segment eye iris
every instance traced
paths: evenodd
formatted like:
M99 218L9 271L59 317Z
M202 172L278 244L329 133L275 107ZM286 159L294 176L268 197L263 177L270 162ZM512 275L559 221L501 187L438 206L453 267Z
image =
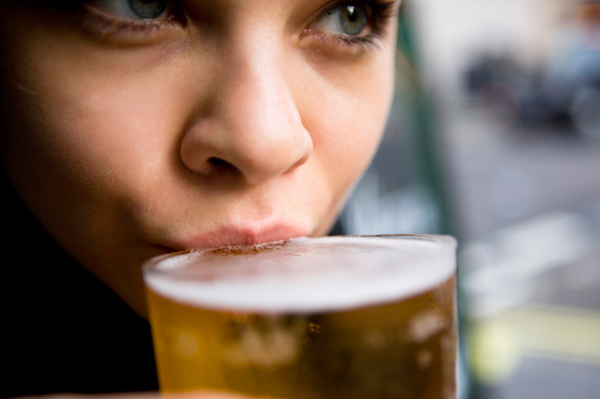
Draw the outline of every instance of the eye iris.
M348 35L358 35L363 31L367 24L367 16L364 8L353 6L346 6L340 13L340 24L344 33Z
M129 0L129 4L132 11L136 13L140 18L145 19L152 19L160 17L166 10L168 2L168 0Z

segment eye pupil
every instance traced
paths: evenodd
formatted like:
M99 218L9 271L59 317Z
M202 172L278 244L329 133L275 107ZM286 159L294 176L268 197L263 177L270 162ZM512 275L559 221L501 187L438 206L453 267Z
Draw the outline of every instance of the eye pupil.
M339 15L340 23L344 34L351 35L359 35L364 29L367 25L367 15L366 11L364 7L358 7L350 5L345 7Z
M347 9L347 17L350 22L355 22L357 18L356 10L355 10L354 6L348 6Z
M159 17L167 10L168 0L128 0L129 5L132 11L138 16L143 19L154 19Z

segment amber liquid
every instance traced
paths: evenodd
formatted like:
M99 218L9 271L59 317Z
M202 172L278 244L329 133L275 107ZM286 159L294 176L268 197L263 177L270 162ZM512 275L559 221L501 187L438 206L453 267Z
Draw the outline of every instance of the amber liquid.
M334 312L310 314L267 315L208 310L180 304L147 290L160 385L163 392L178 392L204 389L241 393L251 396L298 399L449 399L455 397L455 372L456 338L454 277L424 293L392 303Z

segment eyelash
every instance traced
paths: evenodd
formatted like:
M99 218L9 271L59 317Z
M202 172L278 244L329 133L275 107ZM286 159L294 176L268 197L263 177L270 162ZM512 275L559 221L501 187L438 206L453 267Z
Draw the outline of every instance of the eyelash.
M394 0L334 0L325 6L316 18L315 23L347 6L366 6L370 9L369 24L369 32L364 36L355 36L326 32L310 32L317 33L326 40L353 47L366 47L377 46L377 40L381 38L385 30L386 22L394 16ZM186 23L185 13L176 1L174 1L168 18L152 20L130 20L112 16L85 4L85 2L81 3L84 16L82 25L95 24L101 36L108 34L123 34L147 36L158 30L171 27L175 24L182 25Z
M356 36L341 34L318 32L322 35L325 35L346 45L350 46L377 47L377 40L380 39L385 31L386 24L389 19L395 16L393 8L396 1L368 0L356 1L338 0L332 5L326 6L325 10L320 13L314 22L318 22L334 13L338 11L342 11L345 7L354 5L355 6L368 6L370 10L369 23L371 24L369 33L364 36Z
M108 35L127 35L139 39L140 35L149 38L157 31L167 28L185 24L185 19L176 4L167 18L140 20L134 20L126 19L111 15L100 10L81 1L79 7L81 26L84 27L91 26L94 32L101 37Z

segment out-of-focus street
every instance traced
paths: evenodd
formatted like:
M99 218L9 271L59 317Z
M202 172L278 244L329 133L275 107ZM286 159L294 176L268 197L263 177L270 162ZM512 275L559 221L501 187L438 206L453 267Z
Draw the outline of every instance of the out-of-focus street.
M444 134L444 150L454 196L453 201L457 210L463 239L476 239L498 228L558 210L565 211L582 212L592 218L600 218L600 141L583 140L572 129L556 127L499 129L487 121L485 115L479 110L461 104L445 103L443 107L445 112L440 116Z

